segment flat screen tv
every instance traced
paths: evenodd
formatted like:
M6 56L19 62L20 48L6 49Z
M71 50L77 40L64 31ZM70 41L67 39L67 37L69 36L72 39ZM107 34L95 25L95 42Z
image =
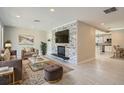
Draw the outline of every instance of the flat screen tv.
M69 30L67 29L68 30L59 31L55 33L55 42L58 43L69 43Z

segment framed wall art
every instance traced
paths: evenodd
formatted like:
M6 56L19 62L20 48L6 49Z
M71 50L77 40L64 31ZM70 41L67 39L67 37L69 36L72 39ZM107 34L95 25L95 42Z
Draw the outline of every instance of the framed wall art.
M27 45L34 44L34 36L30 35L26 35L22 34L18 36L18 40L19 44Z

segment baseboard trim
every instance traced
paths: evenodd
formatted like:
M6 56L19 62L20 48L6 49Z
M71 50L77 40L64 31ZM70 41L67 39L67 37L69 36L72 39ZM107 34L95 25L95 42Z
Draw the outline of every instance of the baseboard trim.
M78 64L86 63L92 61L96 60L95 59L95 57L93 58L87 59L83 61L78 62Z

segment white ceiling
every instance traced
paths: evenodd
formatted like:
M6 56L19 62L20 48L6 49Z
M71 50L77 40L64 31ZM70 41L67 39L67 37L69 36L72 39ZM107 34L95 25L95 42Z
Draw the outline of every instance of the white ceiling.
M109 8L107 7L85 7L79 8L59 7L55 7L55 12L50 12L50 8L46 8L40 7L42 8L37 7L31 8L33 7L24 7L26 8L18 7L9 8L11 7L2 8L1 6L0 11L0 18L1 20L5 25L19 27L27 28L31 28L41 30L49 30L57 26L59 26L74 20L79 20L87 23L103 30L108 30L108 28L115 29L124 29L124 8L118 8L117 7L118 11L108 14L105 14L103 11L103 10ZM37 20L37 19L41 21L38 23L33 22L33 20ZM17 15L21 16L20 18L16 18ZM101 25L101 23L103 23L106 25Z

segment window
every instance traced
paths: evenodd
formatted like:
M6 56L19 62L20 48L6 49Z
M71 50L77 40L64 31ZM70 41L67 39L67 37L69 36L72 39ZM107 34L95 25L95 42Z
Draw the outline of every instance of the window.
M3 28L1 24L0 25L0 49L3 48Z

